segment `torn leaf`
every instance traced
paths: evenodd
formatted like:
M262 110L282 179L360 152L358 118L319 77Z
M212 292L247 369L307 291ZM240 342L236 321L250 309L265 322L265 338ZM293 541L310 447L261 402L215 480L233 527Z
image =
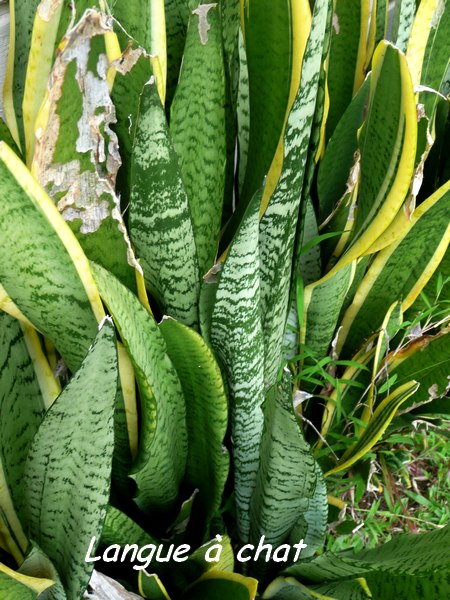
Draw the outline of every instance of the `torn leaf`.
M112 272L131 289L135 288L134 269L141 270L134 256L122 216L118 196L115 191L116 176L121 165L117 136L111 127L116 123L115 109L111 99L107 78L107 71L110 66L107 57L105 36L112 33L111 17L92 9L86 11L78 23L68 30L62 42L49 79L46 97L36 122L36 145L32 167L34 175L45 188L79 240L87 256Z

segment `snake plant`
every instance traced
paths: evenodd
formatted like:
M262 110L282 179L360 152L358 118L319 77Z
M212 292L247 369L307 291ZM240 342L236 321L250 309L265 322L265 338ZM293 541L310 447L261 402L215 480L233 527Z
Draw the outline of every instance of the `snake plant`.
M0 599L79 600L83 598L194 600L421 598L449 597L450 527L415 536L399 536L378 549L332 554L323 551L327 522L327 484L355 472L386 431L420 420L448 419L450 360L450 165L448 153L450 1L446 0L396 0L391 11L386 0L218 0L214 4L190 0L73 0L10 0L10 37L0 137Z

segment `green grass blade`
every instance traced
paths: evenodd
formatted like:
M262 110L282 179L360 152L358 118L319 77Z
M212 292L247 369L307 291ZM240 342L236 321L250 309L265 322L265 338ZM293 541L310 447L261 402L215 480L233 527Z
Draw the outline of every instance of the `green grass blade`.
M198 256L200 274L204 275L213 265L216 255L220 231L225 179L225 167L227 155L226 142L225 109L226 92L219 4L200 4L191 13L179 82L171 108L170 128L175 149L179 157L184 184L188 196Z
M80 368L47 413L34 439L27 460L24 483L28 522L31 538L35 540L55 565L60 575L69 600L79 600L88 583L93 564L85 562L86 553L93 536L99 539L105 516L110 487L111 464L114 443L113 434L114 401L117 388L117 357L114 330L111 322L105 321Z
M199 280L196 250L188 201L181 177L178 159L173 147L164 112L155 84L150 82L142 91L131 158L130 177L131 191L129 213L129 228L132 241L142 265L148 289L158 300L164 313L190 326L198 325L197 302L199 290Z

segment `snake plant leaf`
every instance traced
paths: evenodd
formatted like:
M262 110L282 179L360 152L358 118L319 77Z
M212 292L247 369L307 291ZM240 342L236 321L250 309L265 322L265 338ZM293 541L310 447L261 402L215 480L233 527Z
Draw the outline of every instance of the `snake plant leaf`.
M35 122L46 92L48 80L54 59L55 49L60 40L57 37L64 1L58 0L52 4L42 0L37 7L34 19L26 75L22 107L26 160L27 166L30 167L34 153L35 139Z
M31 547L24 560L18 569L18 573L29 577L49 580L53 583L52 587L47 589L39 598L41 600L67 600L66 594L59 575L54 565L41 549L33 542Z
M74 236L44 191L34 179L24 165L4 143L0 143L0 180L4 194L0 209L1 236L0 251L0 279L7 293L31 322L53 342L72 371L77 369L96 333L97 323L104 314L100 299L91 275L88 262Z
M375 46L376 47L381 40L387 37L387 33L389 17L389 0L377 0L376 5L376 13L375 17L376 21Z
M119 201L114 189L117 171L121 163L116 137L111 128L115 120L114 107L110 98L107 77L108 62L106 36L112 33L111 24L103 13L89 9L67 33L63 41L63 49L58 53L51 73L47 95L36 121L38 133L32 167L33 174L49 194L63 217L75 234L88 258L98 261L112 272L131 289L136 289L135 268L139 269L134 257L120 210Z
M284 1L269 7L267 1L254 4L249 9L249 3L241 0L241 25L243 30L247 60L245 77L248 77L248 103L250 115L249 138L246 150L246 172L237 206L225 229L221 242L221 248L227 248L252 196L252 191L263 185L260 214L264 214L279 180L283 167L284 155L289 152L285 147L285 129L294 102L298 94L303 59L311 26L311 10L308 0L302 0L292 3ZM265 76L267 72L271 73L270 79ZM261 38L265 40L265 44L260 43Z
M234 573L228 573L209 571L190 587L181 596L182 600L215 600L218 598L225 600L255 600L258 583L257 580Z
M189 8L188 3L184 0L164 0L165 10L166 32L167 56L167 81L166 104L169 110L173 99L178 81L181 64L185 45L187 29L189 18Z
M356 262L341 269L330 278L321 280L306 287L304 291L304 313L301 331L301 342L307 346L318 356L326 356L336 328L344 300L350 287L355 274Z
M447 50L447 43L450 31L450 5L447 1L438 3L431 19L428 39L425 50L421 72L420 84L442 93L446 96L449 92L448 75L450 60ZM423 91L419 96L419 102L424 104L425 113L433 122L439 98L436 94L431 94Z
M352 236L349 246L335 266L327 273L328 277L366 252L391 224L400 210L409 190L414 171L417 140L417 118L414 92L405 56L389 43L382 41L374 52L368 115L359 136L359 142L361 155L359 192L357 202L358 208ZM380 137L378 132L383 129L392 130L393 134L388 137Z
M218 284L205 283L206 286L216 286L210 326L211 345L223 368L228 382L229 389L235 480L237 521L240 539L245 542L248 538L250 526L249 511L250 501L256 481L259 459L259 448L263 425L262 405L264 398L264 345L261 320L260 304L259 249L258 239L260 195L258 193L252 201L232 243L221 271L217 274L219 278Z
M410 307L439 265L448 247L450 239L450 228L447 217L450 207L450 183L438 190L417 208L409 222L403 215L402 220L402 237L379 253L368 270L360 285L353 301L347 310L341 323L342 327L337 346L337 351L344 355L356 350L366 337L378 329L389 307L397 300L401 300L403 312Z
M139 112L137 116L130 170L130 182L131 188L129 214L129 227L131 239L144 270L147 287L159 302L164 313L190 326L198 325L197 302L199 290L198 264L189 204L182 180L177 156L174 150L165 115L155 84L151 81L144 86L140 99Z
M448 397L450 364L450 333L448 328L433 336L425 335L411 341L397 352L390 353L386 358L385 365L390 376L397 375L396 384L401 385L413 376L420 384L420 388L404 407L417 405L415 412L422 415L443 414L450 415L450 401Z
M315 466L315 488L312 496L308 502L308 507L305 512L301 514L290 533L288 542L292 545L297 544L299 540L303 540L307 547L302 550L301 555L303 559L313 556L316 552L322 548L327 530L328 522L328 511L327 490L324 478L319 466L316 461Z
M393 12L391 38L394 42L396 47L403 52L406 51L408 40L410 36L416 10L416 4L415 0L398 0L395 4Z
M424 598L430 600L439 597L445 597L449 589L448 577L450 560L449 548L450 526L419 535L405 534L397 536L387 543L375 549L368 549L355 553L348 551L337 554L326 553L307 562L305 561L288 568L284 573L301 581L307 581L308 585L315 584L323 584L319 586L311 586L313 590L322 588L324 582L344 582L351 579L364 578L367 586L374 598L393 597L403 600ZM340 595L332 596L339 599L346 600L350 596ZM359 597L366 598L367 594Z
M330 104L326 127L326 139L330 138L344 113L352 100L355 81L355 73L360 43L361 29L361 15L363 2L346 2L346 0L337 0L334 6L333 19L331 34L327 82L330 99Z
M217 251L220 229L225 180L225 167L227 155L226 140L225 107L226 94L219 4L200 4L190 14L186 43L179 82L171 108L170 127L175 149L179 157L182 175L190 206L200 274L204 274L213 266Z
M249 81L250 129L247 169L240 202L246 207L254 194L261 186L270 167L281 136L289 98L293 41L291 26L291 3L287 0L274 3L269 0L262 0L252 3L241 0L241 22L245 43Z
M15 571L0 563L0 595L4 598L14 598L14 600L36 600L48 590L53 584L53 580L30 577L23 575Z
M112 458L114 444L113 431L114 400L116 395L118 372L114 329L110 321L104 320L93 344L81 366L62 393L46 414L35 436L29 453L24 475L25 503L30 534L54 564L60 576L69 600L78 600L86 588L93 565L85 561L86 552L93 536L99 538L105 517L109 493Z
M137 482L138 489L135 501L142 510L166 513L172 509L178 498L180 485L185 472L187 449L187 441L185 407L181 385L174 367L167 354L166 345L154 319L134 295L112 275L100 266L92 263L92 271L100 293L114 320L121 338L133 364L140 394L141 409L140 413L141 419L138 453L130 475Z
M341 458L337 466L328 471L325 476L340 472L352 465L364 456L379 440L394 417L396 412L401 405L416 392L420 384L414 380L401 385L378 405L356 444L348 449Z
M141 47L135 47L131 38L128 45L119 59L114 62L116 73L111 95L116 114L116 123L112 124L112 128L117 136L122 164L117 173L116 188L121 198L121 207L123 211L128 207L130 199L130 177L132 157L132 150L139 110L140 96L145 85L154 75L154 71L150 56Z
M236 111L239 158L238 169L239 193L241 194L245 178L247 164L250 132L250 117L249 84L247 59L242 29L239 29L238 51L239 59L239 77L236 104Z
M426 48L430 34L432 21L436 25L434 18L435 12L440 0L425 0L419 4L416 12L408 42L406 53L408 64L412 79L414 85L418 85L421 79L421 75Z
M1 117L0 120L0 141L5 142L14 152L21 160L22 158L21 152L16 144L11 132L7 125Z
M152 600L171 600L171 599L161 580L159 578L157 574L145 574L141 570L139 573L139 592L144 598Z
M124 49L128 44L130 37L149 54L157 58L161 71L164 92L166 87L167 69L166 30L164 4L164 0L151 0L147 3L140 0L131 0L126 3L122 2L115 2L112 7L112 14L119 24L116 30L119 40L120 46Z
M218 543L218 536L204 544L191 553L186 561L178 564L176 571L171 572L171 584L176 591L181 594L192 584L209 571L225 573L233 573L234 567L234 562L233 549L230 538L226 535L220 536L220 544L222 548L217 562L210 562L206 561L206 554L212 547Z
M0 467L2 483L0 497L0 512L7 521L22 552L26 551L28 543L22 529L26 523L23 478L28 451L34 436L44 416L45 408L38 382L22 331L19 323L8 315L0 312Z
M286 542L293 527L307 510L315 492L318 475L317 466L308 446L304 439L294 415L290 376L285 376L280 386L273 387L267 394L264 406L264 427L260 449L261 460L250 508L251 525L249 542L257 546L262 536L265 536L265 542L277 546ZM274 567L261 559L251 567L251 572L257 573L260 577Z
M262 597L263 599L284 600L313 600L318 597L322 600L331 600L329 597L313 595L305 586L292 577L278 577L267 587ZM355 600L352 596L349 600Z
M186 416L188 439L188 449L186 469L186 479L193 489L199 489L195 499L189 527L202 543L204 537L209 535L209 523L219 510L228 474L229 464L228 452L223 444L228 422L228 405L220 370L209 347L197 333L173 319L164 319L159 327L167 347L167 352L178 374L181 383L186 404Z
M326 40L328 36L331 7L327 0L321 0L316 3L313 15L311 32L304 55L301 74L301 83L286 125L284 143L285 158L280 179L260 224L261 272L261 294L265 349L265 377L269 387L275 383L280 364L284 332L289 306L289 294L293 249L308 149L308 145L315 109L316 95L319 82L323 48L327 48Z
M354 155L358 147L357 133L363 121L368 99L370 86L370 74L345 110L341 118L334 129L333 133L326 147L325 154L319 164L317 183L317 188L319 197L320 213L321 222L328 218L346 191L350 172L355 160Z
M125 547L125 544L135 544L141 547L148 544L153 544L158 545L160 542L151 536L131 518L118 509L111 505L108 505L105 519L101 535L101 546L108 546L115 543Z
M33 23L36 10L40 0L32 0L26 4L13 0L10 3L10 34L7 65L3 93L3 102L6 121L17 146L24 152L25 146L22 112L22 105L24 93L28 59L31 43Z

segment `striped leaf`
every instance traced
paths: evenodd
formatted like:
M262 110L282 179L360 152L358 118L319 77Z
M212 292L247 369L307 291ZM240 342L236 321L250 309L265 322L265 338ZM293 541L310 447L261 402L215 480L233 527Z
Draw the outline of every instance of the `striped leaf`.
M416 13L408 42L406 54L409 68L414 86L420 83L424 57L427 44L431 29L431 24L434 20L433 17L440 0L425 0L419 3Z
M326 356L336 328L344 300L348 292L354 276L356 264L352 263L341 269L331 277L309 285L304 289L304 313L300 341L319 356Z
M328 31L330 16L330 3L326 0L319 0L315 5L310 36L307 45L302 66L301 83L286 125L284 143L285 156L281 176L260 225L261 278L261 293L265 349L265 377L269 386L274 384L280 366L283 338L289 306L289 295L294 244L297 221L299 217L301 193L308 150L308 142L312 125L322 60L322 51L326 52Z
M219 4L200 4L190 14L187 36L180 77L171 109L170 125L174 146L180 160L181 171L190 206L200 274L205 274L213 265L217 250L220 229L225 180L226 148L225 107L226 94Z
M402 217L403 236L378 254L363 279L352 303L347 310L342 321L342 330L338 339L337 351L347 356L353 351L357 349L366 337L379 328L388 309L395 301L401 300L403 312L411 306L438 266L448 247L450 239L450 228L447 216L450 209L450 183L438 190L415 210L410 220Z
M270 390L267 395L264 407L264 429L261 442L260 453L261 458L256 484L251 503L251 519L250 542L257 546L262 536L265 535L265 542L277 546L286 542L291 531L301 517L305 514L314 495L319 474L317 466L295 418L292 401L291 382L289 377L285 377L281 385ZM251 568L260 575L268 572L272 566L262 559Z
M389 376L397 376L396 384L400 385L414 377L420 384L420 388L405 406L417 405L415 412L421 415L450 414L450 399L448 398L450 366L450 333L448 329L433 336L425 335L413 340L398 352L392 352L386 357L385 366Z
M368 98L370 83L370 75L368 77L346 109L336 126L326 148L324 156L319 165L317 184L320 206L320 216L321 222L328 218L346 192L350 173L355 161L354 155L358 147L357 132L362 123Z
M256 195L249 207L244 219L237 232L219 276L218 284L205 282L205 288L211 287L215 293L210 324L211 344L224 370L229 386L234 467L237 520L239 535L242 541L248 540L250 526L249 511L250 501L255 484L259 460L259 447L263 425L262 405L264 398L264 349L261 323L258 234L259 220L258 216L260 196Z
M293 37L291 29L291 1L283 0L275 3L268 0L260 0L256 2L241 0L241 25L244 37L247 60L249 84L250 134L249 140L247 169L240 202L244 204L240 212L247 206L255 193L261 186L269 170L281 136L289 99L293 52Z
M0 595L4 598L14 598L14 600L35 600L42 595L53 585L53 580L36 578L23 575L15 571L0 563Z
M129 213L129 228L132 241L144 270L147 287L159 302L163 312L190 326L198 325L197 302L199 290L197 255L188 201L181 177L178 159L173 147L164 112L154 83L148 83L142 90L136 122L130 169L130 183L131 189Z
M401 208L409 189L414 170L417 138L417 119L414 92L405 56L387 42L381 42L374 53L368 114L363 128L359 136L359 143L361 155L359 192L357 202L357 212L352 237L348 248L336 265L326 276L329 276L365 253L380 236L390 225ZM393 135L385 136L378 135L381 130L391 130Z
M187 27L189 19L189 8L186 0L164 0L165 10L166 32L167 54L167 82L166 105L170 108L178 81L185 43L186 39Z
M36 126L39 132L37 137L32 169L36 178L47 191L65 220L75 234L88 258L101 263L131 289L135 289L135 268L139 268L134 257L120 210L119 200L114 190L117 171L121 164L116 137L111 128L115 120L115 111L109 94L107 44L107 36L112 34L111 25L105 15L94 10L87 10L83 16L66 34L63 40L63 49L58 53L51 73L46 99L37 118Z
M222 547L218 562L210 562L206 561L206 553L219 542L217 537L204 544L191 553L186 561L178 565L178 568L170 574L171 578L171 585L181 594L192 584L209 571L225 573L233 573L234 565L233 547L230 538L226 535L222 535L220 543Z
M362 7L364 1L349 2L345 0L337 0L334 5L331 35L327 82L330 99L330 105L326 128L326 138L330 138L350 102L354 94L355 80L358 55L358 50L360 46L360 39L364 32L366 25L362 23Z
M119 60L115 61L116 75L111 93L111 97L115 110L117 121L112 127L117 136L122 164L117 173L116 184L116 191L120 193L122 210L128 207L130 199L132 150L137 120L139 113L140 96L145 85L155 75L150 56L141 48L135 46L131 39Z
M397 536L392 540L374 549L367 549L354 553L348 551L337 554L326 553L308 562L304 561L288 568L285 573L301 581L307 581L309 587L319 593L326 588L323 582L342 582L344 590L335 589L332 597L338 600L347 600L351 598L357 600L367 598L368 594L352 596L345 594L345 583L350 579L365 578L365 591L370 590L373 598L398 598L402 600L420 599L432 600L446 596L450 590L448 580L450 557L449 549L450 527L446 527L419 535L405 534Z
M27 69L22 107L23 111L23 120L26 160L26 165L30 167L34 153L35 139L35 122L46 92L48 80L53 63L56 46L60 40L57 37L64 1L60 0L50 4L44 0L41 0L37 8L34 18Z
M135 501L143 511L165 514L171 510L178 499L179 489L185 471L187 450L185 407L181 385L177 374L167 354L165 342L153 318L134 295L113 276L100 266L92 263L92 270L101 295L113 318L125 347L133 364L140 394L140 430L138 454L133 464L130 476L136 481L138 489Z
M399 387L380 403L376 409L356 444L348 449L341 458L337 466L328 471L325 476L340 472L348 468L364 456L380 439L395 415L399 407L410 397L417 391L420 384L413 380Z
M285 600L313 600L318 597L322 600L336 600L330 597L313 595L312 591L292 577L277 577L267 588L262 596L264 599ZM349 596L347 600L355 600L355 598Z
M302 539L307 546L301 553L302 558L307 558L315 555L318 550L322 549L328 524L328 510L327 491L323 475L316 461L315 466L315 489L311 498L309 498L307 510L300 516L290 533L288 542L293 545L298 543Z
M7 65L3 95L4 110L7 124L18 147L24 152L25 145L22 115L22 105L24 94L27 66L31 42L33 23L37 6L39 5L39 0L31 0L25 3L13 0L10 3L10 34Z
M18 561L27 548L28 542L22 530L26 523L26 513L24 495L23 477L28 451L34 436L44 416L45 408L38 382L22 331L19 323L4 313L0 313L0 466L2 485L0 495L0 513L6 519L14 545L11 550ZM14 546L19 549L14 551Z
M116 27L116 30L122 49L126 48L130 37L149 54L157 58L162 74L163 86L164 92L166 87L167 69L166 32L165 21L164 0L149 0L147 3L140 0L130 0L127 2L115 2L112 6L112 13L114 17L120 25Z
M101 535L101 545L106 547L113 544L117 544L121 546L128 544L135 544L139 547L150 544L158 545L160 542L151 536L134 521L124 513L112 506L108 505L105 519Z
M72 371L77 369L96 333L97 321L101 319L104 313L87 261L76 239L44 191L36 182L23 164L6 145L0 142L0 178L4 199L0 206L0 281L11 298L31 322L52 341Z
M114 401L117 387L117 359L114 330L111 322L105 320L82 365L59 397L47 413L35 436L29 453L25 471L25 503L30 534L52 561L58 571L67 594L67 600L78 600L86 588L93 565L85 562L86 551L93 536L99 538L105 516L110 487L111 462L114 443L113 430Z
M415 0L396 0L395 5L392 22L392 30L391 35L396 47L405 52L413 24L415 12L416 12L416 4Z
M311 10L308 0L292 2L285 0L274 5L266 1L253 3L251 10L249 1L241 0L241 24L245 45L245 65L240 84L246 83L243 92L248 97L243 111L248 111L243 133L247 138L245 150L245 160L246 172L239 175L242 181L240 198L235 210L225 229L221 244L224 249L230 242L253 194L259 187L263 186L260 214L264 214L279 180L283 167L284 156L287 152L285 145L285 133L288 119L299 89L302 65L307 42L311 27ZM267 78L269 71L272 75Z
M448 72L450 61L448 50L448 40L450 32L450 4L445 0L437 4L430 22L429 34L424 54L422 67L421 70L420 83L445 95L449 94L448 83ZM419 102L423 102L425 113L433 122L439 98L435 94L424 92L419 95Z
M188 451L186 469L186 480L193 489L198 489L189 525L190 530L202 541L208 536L211 518L216 515L220 507L229 468L229 459L227 451L223 444L228 422L228 405L220 370L210 349L199 335L192 330L172 319L164 319L159 327L167 347L167 352L178 374L181 383L186 404L186 416L188 439Z

